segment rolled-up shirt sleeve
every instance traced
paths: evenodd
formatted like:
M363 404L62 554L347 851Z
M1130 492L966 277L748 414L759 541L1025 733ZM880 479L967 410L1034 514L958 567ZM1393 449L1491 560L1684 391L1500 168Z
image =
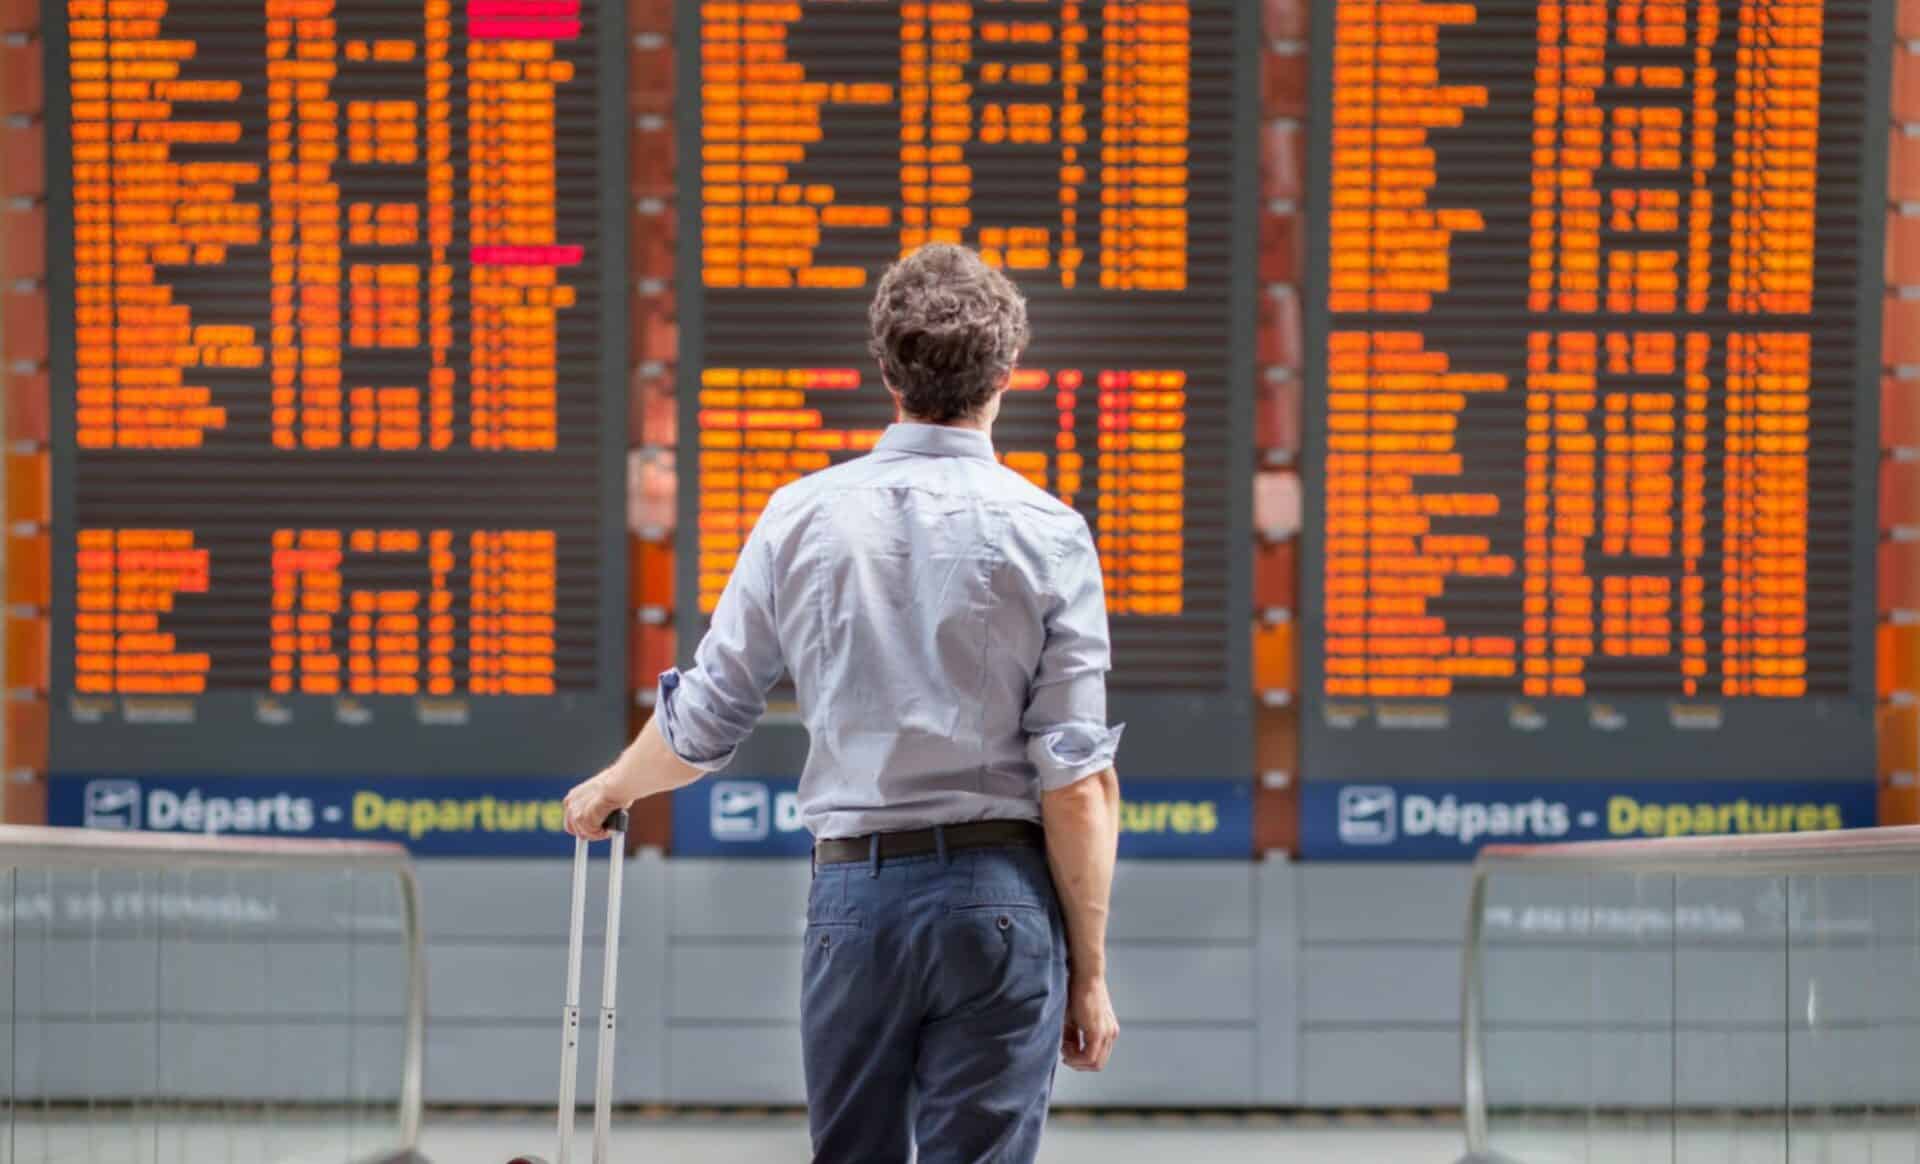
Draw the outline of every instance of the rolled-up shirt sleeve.
M1106 726L1106 675L1111 666L1109 629L1100 564L1086 523L1077 522L1052 567L1044 646L1023 717L1029 761L1035 766L1042 792L1060 789L1113 766L1124 725Z
M679 758L691 766L711 773L727 766L764 711L767 693L785 669L775 619L775 590L765 514L751 532L713 614L708 631L696 649L693 667L669 670L660 675L654 714L665 742Z

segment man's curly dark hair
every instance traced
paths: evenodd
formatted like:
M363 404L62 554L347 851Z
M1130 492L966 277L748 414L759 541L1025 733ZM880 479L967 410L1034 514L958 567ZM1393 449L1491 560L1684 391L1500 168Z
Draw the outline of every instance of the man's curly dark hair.
M1011 281L966 247L930 243L895 263L881 280L869 310L870 350L911 419L948 424L978 414L1011 372L1029 337L1025 301Z

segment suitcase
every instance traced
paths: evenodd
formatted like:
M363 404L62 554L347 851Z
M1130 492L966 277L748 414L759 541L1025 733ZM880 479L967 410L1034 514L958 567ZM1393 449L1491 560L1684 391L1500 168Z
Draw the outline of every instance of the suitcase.
M616 1022L616 996L622 878L628 815L624 809L610 816L605 826L612 832L608 889L593 1128L592 1164L607 1164L609 1143ZM572 887L565 1001L562 1014L562 1048L558 1102L558 1146L554 1164L572 1164L580 1016L580 993L584 939L589 841L577 838L572 869ZM547 1164L540 1156L518 1156L510 1164Z

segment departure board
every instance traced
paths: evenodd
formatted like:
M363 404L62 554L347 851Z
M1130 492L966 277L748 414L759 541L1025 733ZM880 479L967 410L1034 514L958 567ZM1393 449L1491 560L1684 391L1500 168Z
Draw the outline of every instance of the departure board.
M1872 0L1337 0L1315 11L1314 215L1306 555L1303 768L1312 779L1728 777L1868 778L1874 770L1872 638L1876 435L1889 6Z
M55 485L51 767L57 772L569 774L592 770L615 754L625 730L624 589L624 8L590 0L65 0L45 8L52 206Z
M894 415L891 401L866 352L866 307L887 264L925 242L960 242L1008 272L1027 297L1034 341L1014 377L993 437L1004 464L1084 513L1102 556L1113 635L1112 719L1129 721L1125 759L1130 771L1219 776L1249 770L1248 575L1252 320L1251 193L1255 11L1231 0L747 3L683 1L679 8L681 141L681 646L689 655L769 494L793 479L868 451ZM805 736L776 726L749 743L741 769L798 772Z

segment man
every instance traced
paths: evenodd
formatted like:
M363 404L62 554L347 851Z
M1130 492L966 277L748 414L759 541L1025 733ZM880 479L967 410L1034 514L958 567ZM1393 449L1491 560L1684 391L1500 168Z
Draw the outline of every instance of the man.
M1099 564L1083 517L997 462L989 435L1028 332L1024 302L1008 279L963 248L935 244L900 261L883 278L870 309L871 346L898 416L871 454L802 479L775 494L745 544L691 669L662 675L654 718L618 761L567 796L568 831L596 839L609 812L724 767L764 710L765 692L789 670L812 744L798 795L803 819L816 838L803 967L802 1031L813 1150L820 1164L906 1164L1002 1164L1035 1159L1057 1058L1080 1070L1101 1070L1119 1033L1105 982L1105 934L1118 828L1117 729L1105 725L1108 630Z

